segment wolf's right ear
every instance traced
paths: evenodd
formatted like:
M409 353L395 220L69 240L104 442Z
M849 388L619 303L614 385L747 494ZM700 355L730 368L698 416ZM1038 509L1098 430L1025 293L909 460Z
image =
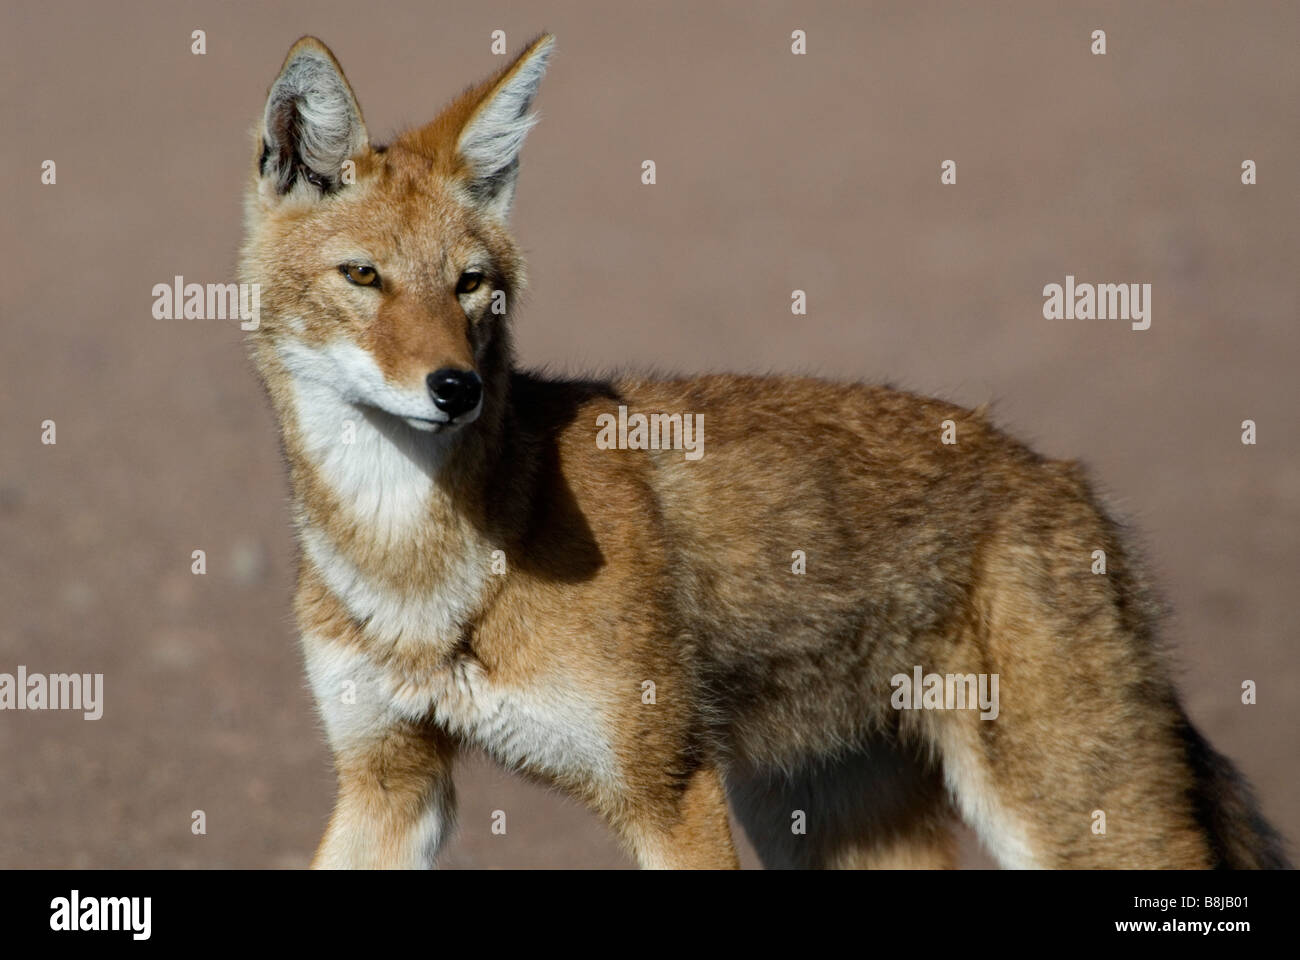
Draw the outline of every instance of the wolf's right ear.
M262 147L258 165L264 186L277 195L287 194L298 182L305 182L325 194L339 187L344 162L366 149L369 140L359 106L336 58L320 40L305 36L291 47L280 73L270 88L261 126Z

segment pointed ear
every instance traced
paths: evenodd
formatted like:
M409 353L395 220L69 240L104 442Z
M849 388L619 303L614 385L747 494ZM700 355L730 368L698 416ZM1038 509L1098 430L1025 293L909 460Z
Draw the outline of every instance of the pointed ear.
M297 183L304 182L325 194L339 187L343 162L366 149L369 140L358 104L337 60L322 42L312 37L303 37L292 46L269 93L261 125L262 150L258 165L264 189L278 196L288 193Z
M554 43L554 36L542 35L532 42L515 61L486 83L472 91L448 112L454 115L459 107L468 112L455 143L455 152L464 168L473 200L488 212L504 220L509 212L518 172L519 157L526 135L539 118L529 112L547 65Z

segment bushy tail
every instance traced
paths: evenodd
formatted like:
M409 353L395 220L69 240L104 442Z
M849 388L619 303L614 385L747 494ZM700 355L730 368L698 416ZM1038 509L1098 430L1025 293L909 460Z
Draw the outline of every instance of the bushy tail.
M1229 759L1216 751L1184 717L1182 732L1194 778L1193 799L1198 818L1208 837L1219 869L1290 869L1283 839L1264 818L1260 812L1252 789Z

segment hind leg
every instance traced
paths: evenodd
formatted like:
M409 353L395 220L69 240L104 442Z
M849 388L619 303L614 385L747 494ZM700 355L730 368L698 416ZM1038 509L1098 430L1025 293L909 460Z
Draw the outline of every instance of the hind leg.
M1038 719L1011 715L997 735L987 736L967 723L953 722L935 738L941 743L945 775L963 819L977 832L984 845L1003 868L1157 868L1198 869L1210 866L1210 850L1190 803L1191 776L1182 760L1180 746L1167 736L1159 721L1135 724L1145 728L1145 740L1124 742L1108 741L1103 734L1068 724L1054 728Z
M946 674L998 675L997 715L983 720L978 709L911 710L906 722L940 751L945 779L961 813L1001 865L1012 868L1205 868L1212 858L1208 840L1193 805L1194 780L1180 728L1181 715L1163 665L1143 627L1115 603L1103 578L1052 570L1055 556L1021 552L992 557L978 600L977 626L929 669Z
M789 775L778 771L729 770L726 784L733 809L767 869L938 869L955 867L956 851L953 829L956 821L939 772L883 737L855 754L830 760L813 762ZM794 831L800 813L804 832Z

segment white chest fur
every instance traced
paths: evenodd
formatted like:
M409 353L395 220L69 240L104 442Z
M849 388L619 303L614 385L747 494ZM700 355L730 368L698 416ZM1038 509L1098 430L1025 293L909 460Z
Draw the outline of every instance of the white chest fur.
M371 555L403 556L402 547L429 533L431 499L440 495L434 482L446 450L439 437L416 431L394 420L389 430L381 430L362 410L338 393L326 379L332 354L300 350L287 355L294 365L291 394L297 441L319 480L332 492L349 528L360 531ZM435 643L447 650L456 642L461 628L479 610L491 571L491 548L467 535L461 548L440 553L435 584L416 570L385 570L370 563L365 569L319 525L300 518L300 539L307 559L348 612L374 640L389 648Z
M422 670L419 676L400 672L392 663L419 662L422 650L452 652L464 627L479 612L491 574L491 547L481 543L456 555L440 557L436 586L418 587L418 576L398 583L361 569L325 530L306 521L300 531L304 553L326 586L374 645L356 646L320 634L303 636L308 673L333 749L338 751L375 742L393 722L428 719L488 751L504 764L548 775L614 783L618 776L617 761L600 706L570 679L557 672L531 677L526 685L501 682L471 658L426 658L446 666ZM364 526L374 542L394 544L418 533L418 524L427 523L436 472L440 466L438 445L425 436L410 436L411 446L378 429L326 383L313 358L295 357L294 414L304 451L355 525Z
M305 554L330 590L357 623L364 624L365 633L386 648L413 650L425 644L449 651L458 640L463 625L479 612L490 574L490 555L486 551L446 561L436 589L403 588L367 575L336 547L322 531L308 525L302 530L301 540Z
M332 748L340 752L376 741L394 721L433 719L445 729L486 750L504 764L554 776L575 776L607 783L617 782L618 766L600 707L562 676L552 675L523 687L497 682L474 659L462 658L416 679L378 664L361 651L320 636L303 637L309 680L317 699Z

